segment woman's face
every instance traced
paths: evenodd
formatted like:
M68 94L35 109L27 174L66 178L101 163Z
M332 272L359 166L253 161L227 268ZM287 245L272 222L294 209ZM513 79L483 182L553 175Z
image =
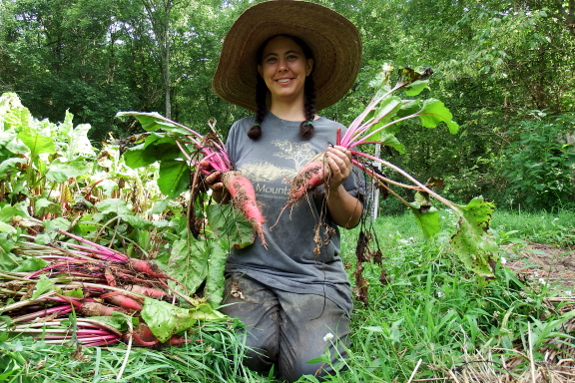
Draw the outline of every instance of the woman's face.
M276 36L268 42L263 51L262 60L257 69L264 80L267 87L271 91L272 100L292 102L301 100L303 103L304 87L305 79L311 73L313 66L313 59L306 58L301 47L290 38L285 36Z

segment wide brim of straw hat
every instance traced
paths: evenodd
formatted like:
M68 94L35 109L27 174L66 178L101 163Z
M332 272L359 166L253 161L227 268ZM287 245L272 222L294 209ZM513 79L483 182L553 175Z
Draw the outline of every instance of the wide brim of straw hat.
M347 18L324 6L306 1L292 0L271 0L256 4L244 11L231 27L224 41L218 66L212 82L213 89L219 97L228 102L252 111L256 111L257 51L264 42L275 35L284 34L298 37L308 45L314 56L314 69L312 74L316 92L316 109L320 110L332 105L341 99L354 83L360 67L362 45L358 30Z

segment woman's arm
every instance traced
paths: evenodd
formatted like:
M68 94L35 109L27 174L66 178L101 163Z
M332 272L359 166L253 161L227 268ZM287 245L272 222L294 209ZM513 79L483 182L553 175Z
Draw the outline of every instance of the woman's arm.
M348 193L342 184L345 180L352 172L353 166L351 160L351 153L346 149L340 146L334 146L327 149L327 159L332 173L327 190L327 205L333 220L336 224L347 229L354 228L360 222L363 206L359 200Z

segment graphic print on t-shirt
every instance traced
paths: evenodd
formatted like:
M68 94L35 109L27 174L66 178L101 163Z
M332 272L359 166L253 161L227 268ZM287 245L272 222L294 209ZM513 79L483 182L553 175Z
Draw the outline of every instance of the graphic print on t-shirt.
M273 146L268 153L267 160L263 158L258 161L242 165L240 170L252 181L256 194L269 198L280 198L285 199L289 191L291 181L299 169L304 165L316 154L311 145L307 142L297 142L274 140L272 142Z

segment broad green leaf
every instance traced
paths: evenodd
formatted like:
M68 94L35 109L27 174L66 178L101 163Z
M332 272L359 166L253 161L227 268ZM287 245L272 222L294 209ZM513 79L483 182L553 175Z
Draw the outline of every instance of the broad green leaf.
M58 229L67 230L72 222L62 217L59 217L51 220L46 220L42 221L43 225L45 229L43 233L38 233L35 237L34 241L39 244L48 244L54 240L58 233Z
M32 257L26 259L21 263L13 270L11 271L18 272L31 272L40 270L47 266L48 264L47 262L40 258Z
M458 228L457 232L453 235L450 242L454 251L467 268L486 278L494 278L494 268L499 258L498 247L493 237L489 231L489 226L495 206L492 202L484 200L483 197L476 197L465 206L460 206Z
M186 309L178 307L169 303L145 297L144 306L141 312L142 317L150 329L153 334L157 337L160 342L166 342L174 335L188 329L196 323L196 319L191 314L194 309Z
M106 199L95 204L95 206L102 214L114 213L117 215L127 215L131 212L127 205L127 203L120 199L115 198L111 199Z
M400 153L405 153L405 146L400 142L399 141L395 135L395 134L385 132L381 134L379 142L383 145L389 146L394 148L395 149Z
M184 285L190 292L195 293L199 287L206 279L208 272L208 258L212 250L206 241L196 241L190 233L186 238L182 238L174 242L168 263L165 270L167 274L184 284ZM177 285L172 285L177 291L182 291L181 287Z
M90 320L93 320L101 322L122 332L126 331L130 328L128 324L131 319L133 325L138 325L139 321L137 317L128 317L127 315L117 312L113 312L111 316L96 316L90 317Z
M181 151L177 145L175 139L171 137L162 135L152 134L146 138L145 142L131 148L127 149L123 156L127 165L133 169L141 167L147 166L157 161L170 160L182 157Z
M66 154L68 160L70 161L77 157L77 156L84 157L92 156L94 153L94 149L88 137L88 133L91 128L90 124L80 124L69 133L68 150ZM67 117L72 115L67 112Z
M188 164L184 161L172 160L165 160L160 163L159 177L157 182L161 192L169 198L177 198L182 192L186 190L190 182L190 172Z
M209 257L208 264L208 274L206 278L206 283L204 291L204 295L208 297L208 301L212 307L216 308L222 303L225 284L225 269L227 258L229 252L229 248L222 248L219 246L214 246Z
M183 128L176 125L168 119L156 112L118 112L115 117L124 117L128 116L135 117L146 131L153 132L160 130L180 135L187 135L191 133Z
M45 198L39 198L35 203L35 209L38 210L48 207L53 206L57 206L59 205Z
M421 120L423 126L429 128L435 128L439 123L444 122L446 123L448 127L451 134L456 134L459 128L458 124L451 119L453 118L452 114L445 106L442 102L436 99L428 99L423 102L423 107L419 113Z
M243 248L253 243L255 237L252 226L242 214L230 204L211 204L206 209L206 213L211 230L214 232L214 236L219 240L221 246L226 249L237 248L235 249Z
M54 286L55 285L55 281L54 280L50 280L45 274L41 274L39 281L36 284L36 288L30 299L34 300L46 292L51 290Z
M10 240L9 245L5 242L2 242L0 249L0 270L9 271L19 266L23 262L22 258L10 253L10 251L13 246L15 242L14 240ZM6 242L6 234L0 232L0 239Z
M46 177L47 181L57 183L62 183L71 178L75 178L88 173L91 168L91 165L86 163L83 161L75 161L68 163L61 163L55 162L50 165Z
M181 308L166 302L160 301L150 298L145 298L144 305L141 315L153 334L157 337L160 342L166 342L174 335L184 331L190 328L199 320L219 320L227 317L215 310L208 304L202 303L195 307L190 309Z
M139 229L148 230L146 229L151 229L155 226L151 222L142 218L141 217L129 214L124 214L119 217L124 221L128 223L133 227Z
M13 226L6 223L0 221L0 233L9 233L13 234L17 232L17 231Z
M428 87L429 80L417 80L410 84L405 87L404 90L406 95L411 97L419 95L422 91Z
M46 153L51 154L55 153L57 149L53 139L49 137L43 135L31 129L26 129L18 134L18 138L24 142L26 146L30 149L31 153L31 157L34 158L38 155L42 153Z
M124 112L118 112L115 117L124 117L128 116L136 118L140 123L142 125L143 129L149 132L154 132L165 127L174 127L174 125L166 122L162 121L163 116L156 112L139 112L128 111Z
M369 141L380 141L382 132L380 129L394 117L401 108L402 103L400 97L390 96L380 102L377 109L374 114L367 117L369 118L373 118L374 124L365 135L378 131L379 132L370 137Z
M417 202L413 202L409 204L410 209L415 216L417 224L423 232L425 238L428 238L434 235L440 231L440 216L439 211L435 208L431 206L423 206Z
M20 164L24 164L27 162L26 159L22 158L8 158L0 163L0 177L4 177L4 176L8 177L9 172L16 170L18 165Z
M127 149L123 154L124 160L127 166L134 169L147 166L157 161L156 153L146 150L146 143L143 143Z
M406 67L402 67L397 69L398 78L397 80L396 87L403 85L404 88L410 85L414 82L421 79L422 77L427 78L432 72L429 70L425 70L423 73L414 69Z
M78 288L68 291L65 294L64 292L64 296L68 296L82 298L84 295L83 291L79 286Z
M402 105L402 101L399 97L395 96L390 96L381 101L378 105L378 107L374 116L376 121L381 122L386 122L391 120L395 115Z
M9 223L11 222L14 216L26 217L26 214L19 209L15 207L8 205L4 205L0 211L0 222Z
M26 144L15 135L14 134L14 139L13 139L6 145L6 149L13 153L17 155L26 155L30 154L30 150Z

